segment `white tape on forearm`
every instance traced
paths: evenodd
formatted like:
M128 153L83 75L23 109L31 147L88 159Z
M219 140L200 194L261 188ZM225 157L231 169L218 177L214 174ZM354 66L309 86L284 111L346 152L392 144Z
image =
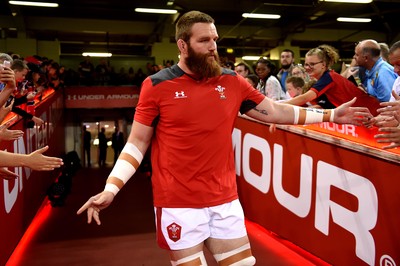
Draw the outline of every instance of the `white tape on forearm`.
M294 124L298 124L299 118L299 111L300 107L296 106L293 106L294 114Z
M114 196L118 193L120 189L114 184L110 183L107 183L105 187L104 191L108 191L114 194Z
M307 108L306 111L305 123L303 124L307 124L318 123L323 122L323 118L324 114L322 113L326 110L320 109L311 109Z
M118 159L116 163L109 176L110 177L115 177L123 181L124 184L132 177L136 170L134 166L133 168L133 165L127 161L126 160Z
M311 124L315 123L328 122L328 121L333 122L334 118L334 110L332 109L326 109L306 108L302 108L294 106L294 124Z
M121 154L111 172L109 175L105 189L105 191L109 191L116 195L122 187L135 173L140 164L143 159L143 155L140 151L135 145L131 143L127 143L121 153ZM120 179L122 183L118 181Z
M122 151L123 154L124 152L129 154L136 159L139 163L140 164L143 159L143 155L137 147L134 144L127 142Z

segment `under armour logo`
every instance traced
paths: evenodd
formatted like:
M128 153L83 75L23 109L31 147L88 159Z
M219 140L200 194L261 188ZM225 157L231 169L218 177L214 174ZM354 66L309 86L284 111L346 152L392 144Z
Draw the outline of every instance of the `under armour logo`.
M179 91L181 92L176 91L175 94L175 98L174 96L175 99L182 98L187 98L187 96L186 96L184 91Z

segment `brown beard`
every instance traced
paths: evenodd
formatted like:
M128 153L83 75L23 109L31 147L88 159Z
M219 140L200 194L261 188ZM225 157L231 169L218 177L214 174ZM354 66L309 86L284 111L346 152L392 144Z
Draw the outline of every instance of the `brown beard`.
M209 60L209 54L203 54L197 53L192 49L190 45L188 45L188 57L187 57L185 62L188 67L193 73L194 74L200 78L208 78L215 77L221 75L222 72L221 67L219 63L219 57L217 52L215 50L214 55L215 61L214 59L211 63Z
M282 69L285 69L286 70L290 68L291 66L291 64L287 64L289 65L282 65Z

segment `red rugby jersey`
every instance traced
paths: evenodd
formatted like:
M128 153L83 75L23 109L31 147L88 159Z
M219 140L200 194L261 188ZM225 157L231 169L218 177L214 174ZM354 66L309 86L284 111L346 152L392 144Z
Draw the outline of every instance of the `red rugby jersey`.
M143 83L134 119L138 122L148 126L154 125L155 129L151 147L153 195L155 207L182 207L199 208L217 205L232 201L238 197L231 135L237 115L243 101L251 101L255 105L259 104L265 97L251 86L247 81L232 71L224 69L221 76L201 81L196 81L185 73L176 64L172 67L164 69L146 79Z

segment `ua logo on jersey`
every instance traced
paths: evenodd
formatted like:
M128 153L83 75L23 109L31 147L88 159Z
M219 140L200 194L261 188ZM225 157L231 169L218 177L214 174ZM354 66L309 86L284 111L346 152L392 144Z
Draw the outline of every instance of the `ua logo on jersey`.
M177 99L182 98L187 98L187 96L186 96L184 91L179 91L181 92L176 91L175 93L175 97L173 98Z

